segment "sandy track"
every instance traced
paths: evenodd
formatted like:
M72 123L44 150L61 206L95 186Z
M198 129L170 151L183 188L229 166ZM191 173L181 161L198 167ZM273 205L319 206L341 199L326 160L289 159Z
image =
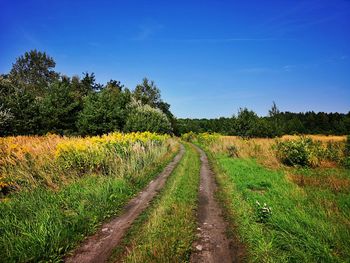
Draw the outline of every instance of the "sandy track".
M198 215L198 228L197 239L193 245L193 252L191 256L191 262L195 263L204 262L208 263L213 262L218 262L222 263L231 262L240 262L238 255L235 250L233 242L226 237L227 224L223 217L222 209L216 201L214 195L217 187L215 182L214 175L211 169L206 155L203 150L198 147L196 147L200 154L201 163L200 180Z
M148 186L127 204L124 211L120 216L113 219L109 222L104 224L97 233L87 238L80 247L75 250L72 255L66 258L64 262L75 263L86 262L93 263L91 262L98 263L106 262L111 255L114 249L119 243L127 230L133 222L149 204L149 203L163 187L168 177L182 158L186 149L181 145L180 151L172 161L166 167L163 171L157 178L150 182Z

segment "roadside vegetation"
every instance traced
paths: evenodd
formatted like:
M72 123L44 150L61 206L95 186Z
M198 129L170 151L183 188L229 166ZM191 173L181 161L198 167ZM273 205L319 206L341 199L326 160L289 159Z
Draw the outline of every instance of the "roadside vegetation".
M196 231L196 212L199 182L200 161L198 153L194 147L185 143L186 152L182 160L172 174L161 193L149 208L131 230L126 242L123 245L123 256L116 262L186 262L189 260ZM122 252L120 250L117 257L121 256Z
M289 137L276 140L268 139L244 139L233 137L224 137L214 134L187 134L183 138L193 141L206 149L216 172L220 191L218 195L226 210L231 226L230 232L238 233L239 238L247 247L248 262L345 262L350 256L350 229L349 225L350 215L350 172L345 162L348 158L346 137L328 137L324 136L310 137Z
M103 136L81 138L77 137L66 138L52 135L45 137L9 137L1 140L1 163L0 240L0 257L3 262L53 261L58 260L86 236L94 232L99 225L107 218L117 214L131 197L138 193L172 158L178 149L178 143L166 135L158 135L148 132L127 134L115 133Z

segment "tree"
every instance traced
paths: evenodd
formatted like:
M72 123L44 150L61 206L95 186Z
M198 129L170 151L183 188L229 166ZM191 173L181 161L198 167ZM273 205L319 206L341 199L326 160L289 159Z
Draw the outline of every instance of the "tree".
M10 110L12 117L1 129L0 134L3 135L17 135L38 134L40 130L40 120L39 105L38 101L33 94L25 90L13 88L11 95L5 100L4 107Z
M280 111L277 106L275 102L273 100L273 104L270 110L269 111L269 122L271 123L266 123L266 124L269 128L269 137L274 137L283 135L282 134L282 128L283 130L282 123L280 117Z
M100 91L103 87L104 86L96 82L95 75L94 73L88 74L90 73L86 72L82 74L84 76L81 82L82 86L81 91L83 95L87 95L92 92L96 92Z
M131 92L127 89L122 89L122 85L118 81L119 85L108 85L99 92L90 94L84 98L84 103L83 110L80 112L77 124L79 133L83 135L98 135L119 130L119 131L123 130L129 111L128 106L131 100Z
M252 137L256 136L256 132L259 119L259 118L255 112L247 109L248 108L240 108L238 112L237 118L236 121L236 127L237 135L241 136L242 137Z
M40 102L40 113L43 133L52 132L63 134L71 134L76 132L76 123L78 114L80 110L80 103L76 98L69 79L64 79L49 85L48 93Z
M134 104L130 114L129 115L125 127L125 131L131 132L132 131L141 131L139 132L147 131L161 133L168 133L172 132L171 124L166 116L160 109L154 108L147 104L143 105L140 103L136 103L136 105Z
M3 128L13 117L12 112L11 114L10 109L8 109L4 108L4 106L0 104L0 131L2 126Z
M269 116L271 117L275 117L279 115L280 113L280 112L274 100L273 103L273 104L270 110L269 111Z
M165 102L161 99L161 94L159 88L155 85L154 81L151 81L146 78L144 78L141 84L138 84L133 92L133 96L136 101L140 101L143 105L149 105L153 108L157 108L161 110L167 117L171 124L172 128L175 133L177 133L177 127L176 120L173 114L171 113L170 108L170 104L169 104Z
M300 119L295 116L293 117L287 123L286 121L285 133L288 134L301 134L306 133L305 127L304 126Z
M154 81L150 81L146 78L144 78L141 84L138 84L135 89L133 93L133 97L137 100L135 101L140 101L143 105L147 104L151 106L152 107L158 107L158 105L161 101L161 98L160 91L155 84Z
M12 84L16 86L17 88L21 87L31 92L36 96L43 96L49 84L56 80L58 78L58 74L53 70L56 64L52 57L48 56L45 52L41 52L36 50L31 50L23 55L16 59L16 61L13 65L9 75L9 79L11 80Z
M122 85L120 81L114 80L111 79L108 83L107 81L106 88L109 89L116 89L120 91L122 91L122 90L124 87L123 83Z

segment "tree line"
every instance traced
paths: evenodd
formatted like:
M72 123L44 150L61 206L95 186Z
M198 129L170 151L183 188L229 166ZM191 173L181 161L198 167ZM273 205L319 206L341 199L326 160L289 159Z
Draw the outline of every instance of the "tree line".
M104 85L96 82L94 73L83 73L82 77L76 76L69 77L53 71L56 64L53 58L43 52L32 50L17 58L9 73L0 75L0 136L55 133L65 135L98 135L114 131L150 131L162 133L172 133L175 125L175 119L170 110L170 105L162 100L160 92L155 83L146 78L132 90L128 89L117 80L111 80Z
M191 131L196 133L207 132L215 132L227 135L235 135L245 137L272 137L281 136L287 134L312 134L341 135L350 134L350 111L346 114L340 113L330 113L320 112L316 113L312 111L302 113L280 112L274 102L269 112L268 116L260 117L253 111L246 108L239 109L238 114L230 118L204 119L177 119L177 128L179 133L183 134Z
M99 135L113 131L149 131L179 135L189 132L216 132L228 135L236 135L244 137L273 137L288 134L350 134L350 112L346 114L338 113L310 112L302 113L280 112L274 102L267 116L261 118L253 111L246 108L241 108L236 115L229 118L205 119L176 119L170 110L170 105L162 100L160 91L153 81L146 78L131 91L119 81L111 80L104 84L97 83L94 73L84 73L80 76L66 76L54 70L56 64L53 58L43 52L32 50L17 58L9 73L0 75L0 136L56 133L63 135Z

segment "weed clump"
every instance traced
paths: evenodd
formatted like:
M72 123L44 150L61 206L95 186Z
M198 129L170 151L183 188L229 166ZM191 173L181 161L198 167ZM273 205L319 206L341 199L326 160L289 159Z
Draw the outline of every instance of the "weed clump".
M230 145L228 146L227 147L227 152L229 156L230 157L234 158L238 158L239 156L238 151L238 147L234 145Z
M262 223L267 223L271 217L272 215L272 211L271 207L269 207L265 202L263 205L258 201L256 201L256 212L257 222Z
M284 141L278 141L275 146L276 148L276 154L278 159L284 164L290 166L317 166L318 159L317 158L317 152L319 145L315 143L309 138L302 137L298 140Z

